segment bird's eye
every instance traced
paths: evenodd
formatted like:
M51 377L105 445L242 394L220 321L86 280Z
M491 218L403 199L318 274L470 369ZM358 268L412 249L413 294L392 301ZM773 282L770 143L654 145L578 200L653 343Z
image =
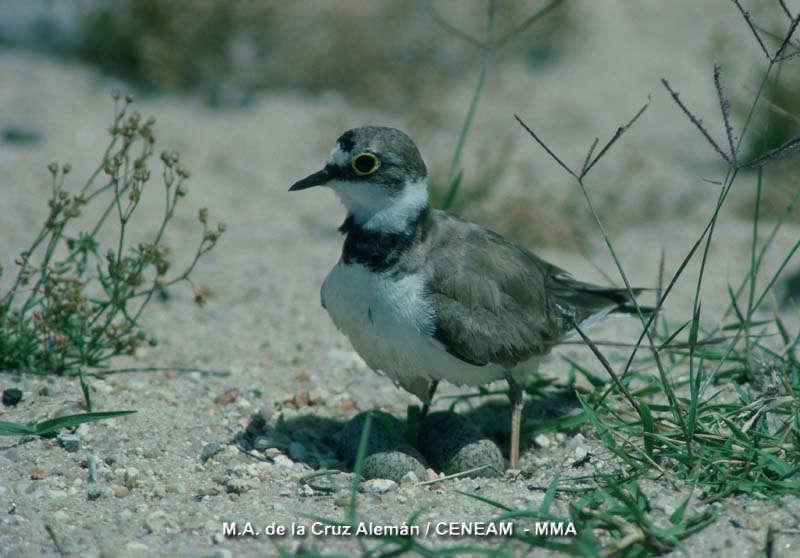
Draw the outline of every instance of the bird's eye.
M352 160L351 165L356 174L363 176L373 174L379 167L379 160L377 156L368 152L364 152L355 156Z

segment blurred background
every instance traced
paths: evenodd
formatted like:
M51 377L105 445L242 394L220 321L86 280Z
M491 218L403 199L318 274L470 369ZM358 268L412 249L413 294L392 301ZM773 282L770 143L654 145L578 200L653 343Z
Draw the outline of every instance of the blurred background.
M677 108L659 80L665 77L722 142L724 135L713 79L713 65L718 62L736 124L744 121L768 61L731 0L653 2L572 0L431 0L367 2L363 0L269 1L243 0L0 0L0 130L0 164L19 167L24 150L42 150L50 156L74 160L102 151L101 100L113 86L132 92L170 126L163 131L195 165L210 165L200 181L229 184L234 190L247 180L272 193L320 166L334 139L349 127L366 124L392 125L408 131L418 142L430 170L434 202L440 203L453 173L463 171L463 182L451 208L539 250L560 250L592 256L600 248L596 227L574 182L525 133L512 117L517 113L570 165L578 168L596 136L601 144L646 103L650 108L593 172L588 181L598 211L612 234L650 234L655 244L665 239L653 224L678 222L670 229L698 233L719 190L711 183L725 176L717 156ZM788 64L776 84L770 81L743 149L744 159L776 146L800 132L800 70ZM771 164L761 206L765 219L779 215L798 187L797 159ZM775 51L788 25L778 1L743 1L761 30L768 48ZM745 177L730 199L728 215L734 222L752 220L754 194ZM478 99L459 159L452 164L472 102ZM338 220L340 211L330 199L322 207ZM785 3L792 10L800 9L796 0ZM487 36L496 44L487 55Z

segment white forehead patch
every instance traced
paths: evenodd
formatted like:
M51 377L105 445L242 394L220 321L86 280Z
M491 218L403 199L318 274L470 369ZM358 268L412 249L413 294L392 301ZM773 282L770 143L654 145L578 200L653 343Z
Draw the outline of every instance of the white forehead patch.
M334 146L329 155L327 162L328 165L337 166L348 166L350 162L350 158L349 154L342 149L340 143L337 141Z

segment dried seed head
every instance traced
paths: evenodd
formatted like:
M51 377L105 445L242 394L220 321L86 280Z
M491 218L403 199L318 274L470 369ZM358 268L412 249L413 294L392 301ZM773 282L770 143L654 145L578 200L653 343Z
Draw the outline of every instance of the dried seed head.
M69 174L71 170L71 165L67 163L63 165L62 170L63 174Z
M111 96L114 101L116 101L120 99L121 97L121 93L119 90L115 89L111 91Z
M130 93L126 95L125 98L126 103L130 103L134 102L135 98L133 94Z
M58 173L59 169L59 165L55 162L51 162L47 167L50 172L54 175Z
M208 215L208 210L205 206L199 210L198 215L199 220L202 224L206 224L207 223Z
M181 197L185 197L188 194L189 190L187 185L185 184L181 184L177 190L177 195Z
M205 303L206 301L203 295L199 293L195 295L195 302L197 305L202 307Z
M113 175L116 171L117 169L117 165L113 162L108 162L104 164L103 169L105 173L109 175Z
M221 234L225 232L227 227L226 228L226 224L224 222L220 222L219 224L218 222L217 230L219 234Z
M66 191L62 190L61 189L58 193L58 198L63 201L67 199L69 195Z

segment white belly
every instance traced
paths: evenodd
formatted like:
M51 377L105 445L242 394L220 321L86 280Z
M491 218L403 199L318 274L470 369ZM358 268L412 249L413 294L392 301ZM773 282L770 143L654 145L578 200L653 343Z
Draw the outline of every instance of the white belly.
M322 302L336 325L349 339L355 349L371 368L386 375L406 390L426 401L428 381L443 379L455 384L482 385L508 376L509 371L498 365L476 366L464 362L448 353L441 344L433 338L435 319L433 307L427 302L423 276L418 275L394 278L389 272L375 273L360 264L346 265L340 261L330 272L323 284L321 292Z

